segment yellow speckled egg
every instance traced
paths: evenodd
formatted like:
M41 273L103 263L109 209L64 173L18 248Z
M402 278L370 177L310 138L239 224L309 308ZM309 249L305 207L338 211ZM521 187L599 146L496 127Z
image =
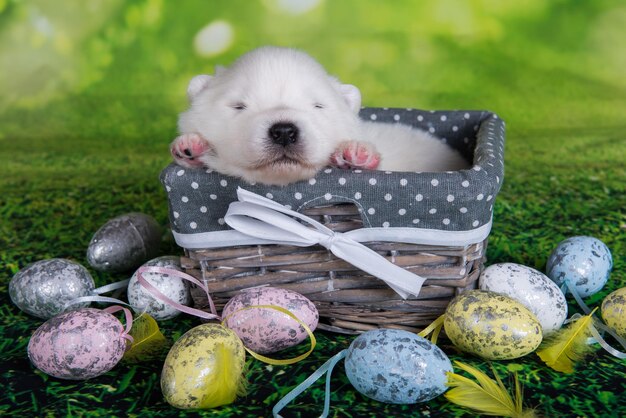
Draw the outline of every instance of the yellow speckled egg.
M601 307L601 315L606 325L615 331L621 338L626 338L626 287L623 287L609 294L603 301Z
M542 331L540 323L533 313L519 302L507 296L484 290L470 290L459 295L452 300L446 310L444 322L445 331L450 340L461 350L486 359L495 360L503 360L519 358L534 351L542 341Z
M175 343L166 357L161 376L161 388L164 396L168 403L175 407L183 409L198 408L211 408L232 403L238 395L244 395L245 381L243 375L245 360L245 350L243 344L237 335L231 330L217 324L204 324L193 328L187 332Z

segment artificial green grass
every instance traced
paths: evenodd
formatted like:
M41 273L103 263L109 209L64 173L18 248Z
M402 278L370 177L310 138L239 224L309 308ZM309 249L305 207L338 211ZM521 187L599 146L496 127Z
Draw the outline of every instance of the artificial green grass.
M586 302L596 307L610 291L625 286L626 208L626 89L618 39L625 38L624 8L611 0L589 3L532 1L507 5L496 2L388 2L358 1L324 2L303 16L289 16L265 2L163 2L159 1L111 2L91 14L78 3L63 13L42 2L24 3L0 0L0 56L14 59L0 79L0 167L0 373L4 387L0 394L0 414L34 416L197 416L198 412L180 412L163 401L159 385L161 363L120 364L111 372L86 382L61 381L34 370L25 355L29 336L42 322L19 311L8 298L7 285L12 276L29 262L52 257L70 258L86 265L86 248L93 233L108 219L134 210L153 215L165 227L168 223L166 198L157 176L169 161L167 146L176 133L176 114L185 108L185 84L192 74L206 72L259 44L295 45L314 54L333 73L361 88L365 105L451 109L490 109L507 121L504 185L494 206L494 226L489 240L488 263L516 262L543 270L550 251L565 237L592 234L610 247L615 264L609 283ZM599 351L580 364L573 376L552 372L533 354L521 359L493 363L499 373L517 372L525 388L525 402L544 416L626 416L625 363ZM215 411L224 416L268 416L272 406L328 358L349 345L352 338L319 332L317 349L308 359L294 366L280 367L249 360L249 395ZM461 416L464 412L440 397L425 404L410 406L387 405L369 400L352 388L339 364L333 378L332 415L350 417L401 416ZM72 52L36 66L19 65L28 56L42 60L55 51L52 41L38 49L29 37L15 38L15 26L26 25L40 12L71 36ZM231 48L214 58L201 58L192 51L193 36L203 25L218 18L231 22L237 38ZM321 381L285 411L285 416L314 416L322 410ZM198 321L183 316L160 324L164 333L173 341ZM453 358L488 370L485 362L458 352L444 340L441 347ZM164 254L183 253L166 233L160 250ZM91 271L99 286L126 277ZM22 80L30 80L36 88L26 89ZM16 44L25 55L15 55ZM89 30L77 29L81 21ZM572 303L570 313L580 311Z

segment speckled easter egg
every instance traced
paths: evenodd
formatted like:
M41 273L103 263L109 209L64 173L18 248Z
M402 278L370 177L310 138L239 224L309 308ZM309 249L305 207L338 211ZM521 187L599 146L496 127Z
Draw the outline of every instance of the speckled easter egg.
M613 265L611 253L607 246L601 241L595 238L587 236L576 236L560 242L550 255L546 268L548 276L560 287L566 282L574 285L580 296L585 297L592 295L600 291L607 281Z
M268 287L259 287L245 290L233 297L226 305L223 310L222 317L226 319L225 325L232 330L240 337L247 348L259 353L273 353L298 344L307 338L308 334L300 324L285 313L269 308L248 308L260 305L271 305L280 307L287 310L314 331L318 324L319 314L314 304L301 294L290 290Z
M534 351L542 341L542 329L535 315L519 302L507 296L484 290L469 290L455 297L449 304L445 313L444 325L446 334L456 347L464 351L489 360L505 360L519 358Z
M453 372L451 362L441 349L426 339L408 331L391 329L379 329L366 332L356 337L348 349L345 361L345 368L348 379L359 392L377 401L400 404L411 404L430 400L446 391L447 372Z
M154 218L148 215L140 213L128 213L112 219L105 223L93 236L87 250L87 258L90 265L97 270L109 272L124 272L136 269L140 265L158 254L161 240L161 228Z
M65 304L79 297L90 295L95 287L94 280L86 268L79 264L65 259L48 259L36 262L27 266L18 272L9 283L9 295L14 304L28 314L44 319L48 319L64 311ZM87 303L68 305L68 310L89 306L88 301Z
M530 310L539 320L544 335L560 329L567 316L567 302L563 293L555 283L542 273L532 268L523 265L512 263L502 263L489 266L484 270L479 279L479 289L487 290L506 295L520 302Z
M129 303L136 312L146 312L157 320L164 320L173 318L180 314L180 311L169 305L157 299L145 288L139 282L135 271L129 282L127 290L127 294ZM142 274L146 281L159 290L163 295L180 304L187 306L191 303L191 297L188 282L180 278L166 273L148 272ZM142 266L161 267L181 271L180 258L175 256L162 256L147 262Z
M603 301L601 307L601 315L606 325L612 329L621 337L626 339L626 287L623 287L609 294Z
M244 378L242 374L245 366L245 350L241 341L233 331L216 324L203 324L188 331L175 343L166 357L161 376L161 388L164 396L168 403L175 407L183 409L198 408L211 408L232 403L238 394L242 394Z
M94 308L84 308L64 313L48 320L35 331L28 344L28 357L36 368L47 374L61 379L82 380L98 376L112 369L121 359L127 347L127 339L123 338L125 330L121 322L111 314Z

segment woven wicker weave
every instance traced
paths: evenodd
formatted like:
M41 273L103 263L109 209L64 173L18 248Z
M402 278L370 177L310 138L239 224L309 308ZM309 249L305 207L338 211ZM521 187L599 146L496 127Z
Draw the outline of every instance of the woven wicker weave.
M176 242L186 251L181 263L187 272L205 282L218 309L241 289L267 285L291 289L305 295L319 307L321 329L352 333L379 327L396 327L414 331L428 325L444 311L451 298L465 289L475 287L484 262L488 235L491 228L494 203L503 181L505 125L498 116L488 111L431 111L391 108L364 108L359 115L364 119L387 123L401 123L434 133L472 162L472 168L453 172L432 173L326 169L316 174L316 178L279 187L248 183L208 170L191 170L172 164L162 170L161 179L168 196L172 229ZM319 245L305 248L268 243L274 238L258 239L232 229L225 219L230 204L238 200L239 187L311 217L337 233L356 230L358 241L398 265L426 279L418 298L404 300L384 282L357 269ZM206 294L194 288L193 293L196 307L209 310ZM362 242L365 236L375 237L378 241ZM437 245L419 245L415 243L437 243ZM372 235L357 234L370 230Z
M394 263L427 279L418 298L403 300L381 280L366 274L330 253L326 248L319 246L305 248L280 245L243 246L205 250L187 250L181 262L186 271L205 283L218 310L241 289L257 286L266 285L293 290L306 296L316 304L320 314L320 329L349 333L359 332L379 327L398 328L416 331L426 326L443 313L450 299L463 290L475 286L485 259L486 241L462 247L432 246L384 242L362 243ZM337 232L343 232L363 227L361 218L356 207L348 203L307 209L303 213ZM208 301L205 294L198 289L192 289L195 307L208 310Z

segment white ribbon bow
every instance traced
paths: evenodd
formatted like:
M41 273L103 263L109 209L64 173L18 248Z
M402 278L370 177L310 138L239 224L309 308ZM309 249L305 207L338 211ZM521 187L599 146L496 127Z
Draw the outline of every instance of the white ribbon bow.
M335 232L316 221L306 216L291 210L280 204L239 187L237 193L239 201L231 203L224 219L230 227L246 235L283 244L304 247L319 244L330 250L333 254L360 269L384 281L404 299L411 295L418 296L425 279L392 263L374 251L339 232ZM308 227L292 218L298 218L314 228Z

